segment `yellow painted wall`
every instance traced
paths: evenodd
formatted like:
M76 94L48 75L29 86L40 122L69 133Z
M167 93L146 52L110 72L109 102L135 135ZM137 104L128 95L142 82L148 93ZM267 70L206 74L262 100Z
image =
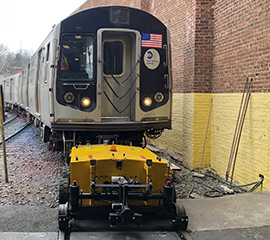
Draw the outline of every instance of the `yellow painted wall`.
M212 167L224 178L227 169L233 137L242 95L241 93L214 94L188 93L188 94L174 93L173 116L173 129L165 131L160 139L153 141L154 144L167 149L171 151L183 154L183 163L191 169L197 169L200 164L211 99L213 97L213 102L212 111L203 161L203 167ZM269 161L270 141L270 93L252 93L247 111L238 152L234 177L237 182L241 184L245 184L259 180L259 174L263 174L265 179L262 190L270 190L270 180L268 179L270 167Z
M183 156L183 163L191 169L199 168L202 154L204 140L207 124L209 109L211 101L211 94L197 94L191 93L187 94L177 93L173 93L172 130L165 130L161 137L153 142L152 143L169 150L175 152L181 153ZM203 162L203 167L209 167L210 161L210 151L211 129L211 122L210 122L206 144Z
M196 93L198 94L194 94L195 101L194 102L194 111L193 134L193 169L198 168L200 165L202 154L205 136L205 134L206 136L206 140L205 147L202 164L202 167L208 167L210 166L211 146L211 122L212 110L209 121L209 125L207 133L207 136L206 131L208 119L211 102L212 94L204 94Z
M270 93L252 93L247 111L242 133L237 157L236 162L234 177L240 184L250 183L260 179L258 174L262 174L266 177L263 186L263 190L270 190L269 173L269 152L270 148L269 143L270 104ZM225 174L227 169L234 132L241 100L242 94L238 93L232 94L214 94L214 104L212 120L211 162L212 168L216 170L225 177Z
M193 165L193 136L194 106L194 94L190 93L191 94L183 94L183 154L182 152L183 158L183 162L188 168L192 169Z
M154 144L166 149L170 151L177 152L182 154L183 152L183 94L173 94L173 98L172 117L172 130L166 130L162 133L162 137L158 138L157 140L151 141Z

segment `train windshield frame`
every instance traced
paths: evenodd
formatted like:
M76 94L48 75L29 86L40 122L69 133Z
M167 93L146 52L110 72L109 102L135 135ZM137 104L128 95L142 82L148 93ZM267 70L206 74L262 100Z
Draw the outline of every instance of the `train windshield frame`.
M60 61L58 71L58 76L60 80L74 81L75 80L89 81L94 79L94 35L70 34L62 35L61 42L61 46Z

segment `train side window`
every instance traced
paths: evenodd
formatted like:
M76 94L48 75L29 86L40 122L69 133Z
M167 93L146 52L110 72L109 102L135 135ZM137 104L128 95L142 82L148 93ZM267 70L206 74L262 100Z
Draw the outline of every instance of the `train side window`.
M48 62L49 61L50 47L50 43L47 44L47 48L46 61Z
M123 43L120 41L106 41L104 44L104 73L107 75L113 74L114 75L121 75L123 72Z

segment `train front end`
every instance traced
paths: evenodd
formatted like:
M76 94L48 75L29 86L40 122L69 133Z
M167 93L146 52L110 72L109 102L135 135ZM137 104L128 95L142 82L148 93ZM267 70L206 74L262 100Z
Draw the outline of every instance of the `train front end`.
M158 19L146 12L136 9L124 7L98 7L79 12L62 21L60 26L59 41L60 48L57 74L55 86L54 120L51 125L52 132L59 135L63 141L70 144L91 142L92 143L102 143L106 141L118 143L130 142L134 145L140 146L143 136L158 137L164 129L171 129L171 84L170 39L168 30Z

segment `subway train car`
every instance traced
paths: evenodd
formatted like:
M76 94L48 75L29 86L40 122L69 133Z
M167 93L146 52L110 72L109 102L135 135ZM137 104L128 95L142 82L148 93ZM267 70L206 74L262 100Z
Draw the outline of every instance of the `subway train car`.
M36 125L41 128L43 141L52 141L52 149L63 150L68 155L71 147L77 144L111 142L139 146L145 142L145 137L156 138L160 136L163 130L171 128L171 118L172 92L170 38L169 32L165 25L156 18L148 13L141 10L127 7L111 6L106 6L87 9L74 14L65 19L59 24L55 26L36 52L29 63L20 74L1 80L5 92L4 99L6 105L18 108L26 112Z
M2 84L4 89L3 93L6 104L6 105L12 109L17 108L20 103L19 102L19 98L18 93L20 78L21 77L20 74L16 74L2 82L0 83Z
M112 226L133 223L141 225L143 216L150 215L171 218L171 226L178 230L187 229L188 219L184 207L176 204L175 188L173 184L173 171L168 163L144 147L146 143L146 137L153 138L159 137L164 129L171 129L171 116L172 94L170 35L165 25L148 13L138 9L116 6L107 6L87 9L70 16L54 27L27 65L20 74L9 77L0 81L4 88L4 97L5 105L23 112L41 129L43 141L52 143L52 149L63 150L70 164L59 184L59 211L58 220L60 230L65 231L70 228L70 220L78 218L82 215L93 216L105 211Z

